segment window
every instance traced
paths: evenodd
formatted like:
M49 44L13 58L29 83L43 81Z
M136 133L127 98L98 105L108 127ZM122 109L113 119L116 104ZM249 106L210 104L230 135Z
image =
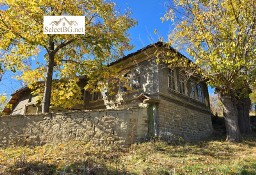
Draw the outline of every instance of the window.
M190 98L191 98L195 99L195 95L196 91L195 83L192 81L190 81L190 88L191 92L190 90L190 96L189 94Z
M33 97L31 93L29 96L28 102L31 102Z
M123 76L126 78L127 78L129 87L133 90L136 90L141 88L141 84L140 73L139 75L138 71L134 70L136 71L129 72ZM120 90L121 92L125 92L127 91L127 87L124 86L126 85L121 85Z
M204 99L203 95L202 86L199 84L197 84L197 96L199 101L202 102L203 102L203 97Z
M137 74L135 74L132 79L131 81L131 85L129 85L133 88L131 89L139 89L141 87L140 84L140 76Z
M121 83L121 85L119 89L119 90L122 94L122 92L127 92L127 89L123 83Z
M168 87L171 89L175 90L175 77L174 70L170 69L169 68L168 79Z
M102 95L101 92L92 92L91 95L91 101L94 101L102 99Z
M179 92L183 94L185 94L185 83L186 85L185 80L185 76L182 74L180 74L179 77Z

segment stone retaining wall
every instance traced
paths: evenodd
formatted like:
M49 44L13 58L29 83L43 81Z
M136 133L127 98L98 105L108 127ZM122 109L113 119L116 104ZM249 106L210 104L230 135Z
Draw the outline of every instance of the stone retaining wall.
M22 115L4 116L0 117L0 146L6 146L14 144L17 145L39 145L47 143L55 143L64 142L70 140L92 140L105 142L106 141L114 142L112 141L119 141L125 144L130 144L146 137L147 131L147 108L131 108L133 109L122 110L80 111L57 113L42 115Z
M208 137L212 134L213 130L210 111L204 110L197 108L194 109L184 103L183 105L177 103L173 101L174 102L163 100L161 100L158 107L158 111L159 119L158 117L159 136L164 139L170 141L175 140L179 140L192 141L201 140Z
M202 108L189 106L187 103L179 104L174 101L167 101L162 98L156 108L157 112L155 113L149 110L147 106L136 107L129 109L117 110L79 111L56 113L33 115L13 115L0 117L0 147L3 147L11 145L41 145L47 143L59 143L71 140L92 140L98 143L103 143L120 142L123 144L128 145L146 138L154 135L169 141L180 139L184 139L185 141L200 140L211 135L213 129L210 116L210 112ZM148 127L150 123L148 116L154 117L150 121L155 121L152 126ZM147 133L153 133L151 135Z

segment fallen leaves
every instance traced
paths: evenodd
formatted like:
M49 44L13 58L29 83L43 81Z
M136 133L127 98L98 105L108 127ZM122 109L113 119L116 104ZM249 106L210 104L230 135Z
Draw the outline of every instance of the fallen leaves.
M246 139L243 143L237 144L230 143L223 141L207 141L196 143L184 143L172 145L160 141L135 144L127 148L123 148L118 145L100 145L90 142L78 141L74 141L58 144L49 144L32 148L28 147L12 147L4 149L0 149L0 174L51 174L63 174L67 173L76 174L90 173L103 174L122 174L126 173L131 174L170 174L174 173L179 174L238 174L242 172L251 173L256 173L255 167L256 165L256 140L255 137L252 139Z

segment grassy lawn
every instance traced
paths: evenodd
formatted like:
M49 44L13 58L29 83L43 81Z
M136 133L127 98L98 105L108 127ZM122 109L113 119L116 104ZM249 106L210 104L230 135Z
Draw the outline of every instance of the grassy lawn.
M155 174L196 174L194 175L203 174L256 174L256 134L244 138L243 142L236 144L226 142L219 138L209 141L205 141L197 143L183 143L169 144L159 141L135 144L128 148L121 148L115 145L99 146L92 143L76 141L55 145L47 145L30 148L31 147L11 147L0 150L0 174L12 175L21 174L29 175L40 174L44 175L51 174L71 175L78 174Z

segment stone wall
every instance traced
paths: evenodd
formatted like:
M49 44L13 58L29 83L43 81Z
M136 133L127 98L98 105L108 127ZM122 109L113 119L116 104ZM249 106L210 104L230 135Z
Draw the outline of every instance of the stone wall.
M121 110L83 111L79 111L60 113L55 113L44 115L20 115L4 116L0 117L0 146L7 146L12 144L19 145L39 145L47 143L64 142L70 140L92 140L103 142L121 141L125 144L130 144L141 139L146 137L147 131L147 108L131 108L133 109Z
M206 138L210 136L213 130L212 125L210 111L208 111L199 107L196 107L184 102L180 102L168 99L164 99L162 98L158 106L158 133L160 137L170 141L173 140L179 140L181 139L187 141L191 141L200 140Z
M166 140L171 141L183 138L185 141L198 140L205 138L211 135L212 131L212 125L209 110L201 103L194 103L179 99L171 98L168 96L161 95L159 101L150 105L156 104L156 112L149 110L149 105L145 104L138 107L128 109L118 110L113 109L109 110L79 111L56 113L52 113L44 115L40 114L36 115L12 115L0 117L0 147L12 145L41 145L47 143L59 143L71 140L93 140L100 143L109 143L118 141L123 144L128 145L140 140L147 138L149 132L149 136L158 136Z

